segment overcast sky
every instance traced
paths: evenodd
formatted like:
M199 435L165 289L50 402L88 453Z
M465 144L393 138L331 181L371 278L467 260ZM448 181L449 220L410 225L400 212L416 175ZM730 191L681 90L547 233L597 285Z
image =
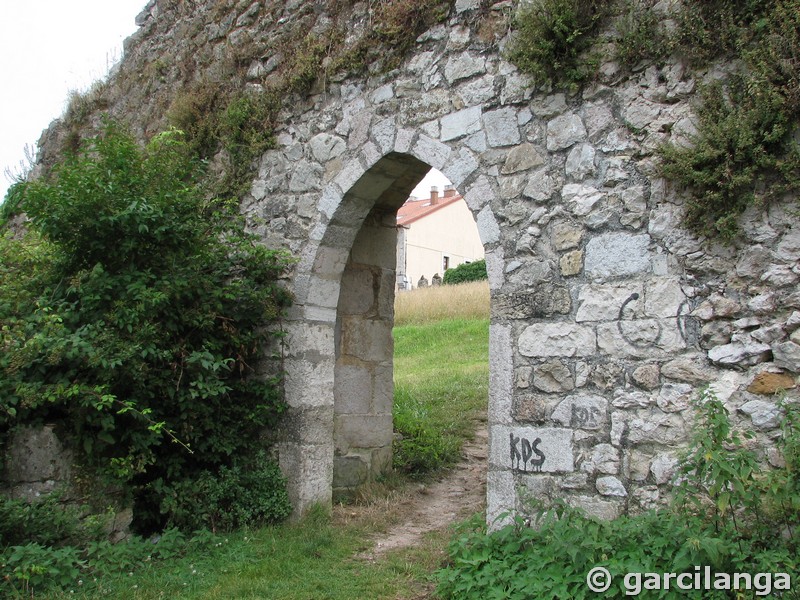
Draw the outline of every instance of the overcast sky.
M148 0L0 0L0 84L0 202L10 183L5 173L8 168L15 173L20 172L20 162L24 162L26 144L34 148L43 130L64 112L71 91L87 91L93 82L104 78L111 66L122 57L122 41L136 31L135 18ZM447 181L433 172L415 191L418 197L427 197L431 185L438 185L441 192Z
M0 133L0 200L10 184L5 175L6 168L19 172L19 163L24 160L26 144L34 147L43 130L64 111L70 91L85 91L94 81L104 78L109 68L122 56L122 41L136 30L135 19L148 0L0 0Z

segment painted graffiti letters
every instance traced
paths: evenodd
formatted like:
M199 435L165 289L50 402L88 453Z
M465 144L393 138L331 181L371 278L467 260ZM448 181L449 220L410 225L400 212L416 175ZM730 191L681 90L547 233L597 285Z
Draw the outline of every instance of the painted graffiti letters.
M545 455L537 446L543 441L537 437L532 442L523 437L517 437L510 433L510 442L512 469L528 472L529 465L533 472L540 472L545 460Z

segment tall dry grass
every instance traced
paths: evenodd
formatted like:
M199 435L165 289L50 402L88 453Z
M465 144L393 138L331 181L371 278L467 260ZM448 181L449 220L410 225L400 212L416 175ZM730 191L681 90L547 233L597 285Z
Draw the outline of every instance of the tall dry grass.
M395 325L418 324L434 322L449 319L489 319L489 283L485 280L455 285L445 285L398 292L395 298Z

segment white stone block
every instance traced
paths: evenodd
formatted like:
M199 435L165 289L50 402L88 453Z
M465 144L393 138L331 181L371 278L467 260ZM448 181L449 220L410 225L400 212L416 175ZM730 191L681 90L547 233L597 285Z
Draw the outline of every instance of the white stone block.
M593 328L569 323L539 323L530 326L525 329L519 339L519 351L523 356L536 357L562 357L591 356L595 354L597 347L597 338Z
M549 473L563 473L575 471L572 434L570 429L525 427L513 427L495 426L489 453L489 462L492 467L526 473L544 472Z

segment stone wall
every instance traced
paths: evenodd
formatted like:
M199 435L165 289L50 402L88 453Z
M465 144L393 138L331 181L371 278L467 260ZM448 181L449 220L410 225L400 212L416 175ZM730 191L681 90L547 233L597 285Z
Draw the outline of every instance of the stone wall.
M696 87L716 72L691 73L677 60L625 75L613 61L603 65L597 82L574 94L539 91L502 56L514 2L456 1L448 20L421 35L411 56L390 73L326 81L309 97L285 107L277 133L277 147L265 153L241 209L267 245L287 248L299 259L289 285L296 299L288 318L285 395L290 407L279 457L298 511L377 474L389 466L391 431L391 309L395 239L391 216L431 166L451 179L473 212L485 249L491 289L488 520L510 509L524 510L527 497L560 498L606 518L663 502L692 422L690 399L709 382L742 427L754 431L768 463L781 461L772 446L780 413L773 394L777 388L793 388L800 368L800 292L800 231L786 204L751 210L742 218L743 237L730 247L699 239L680 226L687 198L658 175L654 150L663 142L684 143L694 130L692 102ZM125 60L108 90L106 110L131 122L142 135L164 126L166 108L178 89L200 79L222 77L241 40L276 35L299 13L324 31L326 4L298 1L283 3L152 2L141 16L142 30L127 43ZM258 94L278 54L249 63L247 88ZM45 158L54 156L61 133L57 125L43 138ZM362 28L367 4L353 5L353 36Z

